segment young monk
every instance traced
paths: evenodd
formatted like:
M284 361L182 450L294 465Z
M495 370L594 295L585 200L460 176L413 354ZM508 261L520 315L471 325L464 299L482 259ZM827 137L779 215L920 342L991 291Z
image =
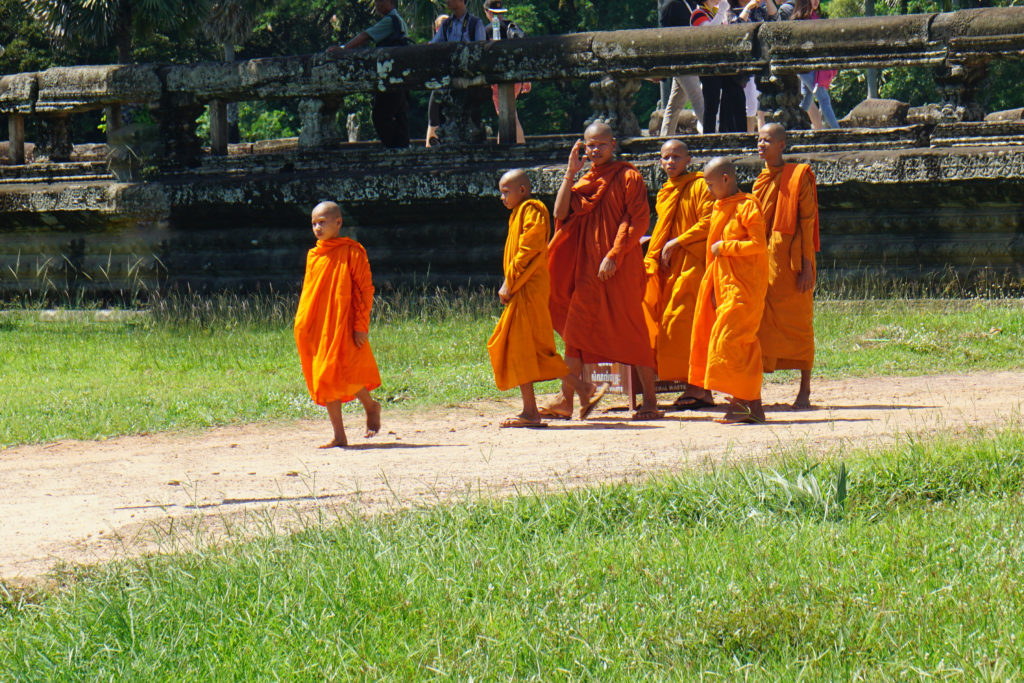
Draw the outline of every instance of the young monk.
M765 373L780 369L798 369L801 374L799 390L792 407L798 409L810 409L810 380L815 352L813 321L813 290L816 278L816 252L820 250L818 207L815 175L808 164L784 163L783 156L786 144L786 131L780 124L770 123L760 128L757 146L759 155L765 162L765 167L753 184L753 193L760 202L768 232L769 278L766 305L759 335Z
M502 421L500 427L544 427L534 394L534 382L559 378L582 396L594 393L581 380L570 374L567 365L556 350L548 304L550 285L547 261L548 241L550 237L550 221L547 209L540 201L531 198L531 181L523 170L510 170L499 181L502 202L511 212L503 260L504 282L498 293L501 302L506 306L487 345L498 388L504 390L519 386L523 400L523 409L520 414ZM597 401L591 399L591 410Z
M688 378L691 335L698 291L705 269L706 244L713 202L701 172L687 172L691 159L687 145L681 141L673 139L665 142L660 150L660 164L667 178L657 197L657 222L649 243L644 263L647 279L644 307L652 344L655 350L658 379L686 382ZM687 385L685 392L676 399L674 406L679 409L695 409L714 405L711 392L699 386Z
M312 211L312 228L318 244L308 252L302 292L294 324L294 335L308 389L314 402L326 407L334 432L333 439L319 448L344 447L348 445L342 418L341 404L358 398L366 413L366 438L376 435L381 424L381 406L368 393L382 384L368 338L369 319L374 291L366 250L353 239L340 236L342 217L340 208L335 202L321 202Z
M704 168L705 181L715 200L707 243L707 268L699 290L690 358L689 383L731 395L726 415L717 421L724 424L759 423L766 421L761 402L762 367L761 352L757 334L763 314L768 275L765 228L757 200L753 196L738 192L733 162L720 157L711 160Z
M654 357L642 307L645 279L639 240L649 226L650 213L644 180L634 165L614 159L616 141L608 124L596 122L587 127L582 140L577 141L570 152L566 174L557 193L554 210L557 228L548 252L552 284L550 308L554 326L565 342L569 372L581 379L585 363L618 362L636 367L643 389L643 404L632 418L640 421L663 417L657 406L654 382ZM555 402L541 409L542 415L567 418L573 410L573 388L564 382L561 393ZM575 178L584 165L583 151L592 165L577 183ZM580 397L585 412L597 398L593 395Z

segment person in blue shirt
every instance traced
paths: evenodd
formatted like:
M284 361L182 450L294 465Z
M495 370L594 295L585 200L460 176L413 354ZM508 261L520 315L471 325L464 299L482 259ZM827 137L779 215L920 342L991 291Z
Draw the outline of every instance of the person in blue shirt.
M442 22L440 27L432 38L430 43L451 42L464 42L481 41L487 39L484 22L479 18L469 14L465 0L446 0L446 4L450 13L449 17Z
M393 90L385 92L375 92L374 97L372 115L374 127L383 145L388 148L405 148L409 146L408 99L408 90ZM371 42L377 47L397 47L409 45L408 26L398 13L395 6L396 0L375 0L374 7L376 13L382 17L377 23L354 37L342 46L332 46L326 50L328 57L338 57L347 50L362 47Z
M481 19L469 13L465 0L446 0L446 6L451 15L443 21L430 42L433 43L482 41L487 39L485 24ZM475 127L482 130L482 122L480 110L482 103L490 99L490 87L471 87L467 92L470 117ZM431 101L427 108L434 106L442 91L435 90L431 94ZM432 146L433 142L428 132L427 147Z

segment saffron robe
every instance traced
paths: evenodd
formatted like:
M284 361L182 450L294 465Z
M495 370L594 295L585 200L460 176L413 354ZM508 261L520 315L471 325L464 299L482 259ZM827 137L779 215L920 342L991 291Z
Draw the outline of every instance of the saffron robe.
M568 367L556 350L552 323L548 306L550 283L547 262L548 241L550 237L550 213L541 201L530 199L520 204L510 216L508 233L504 249L503 270L510 298L487 344L497 387L504 391L523 384L558 378L568 374Z
M795 285L804 259L809 259L812 268L816 269L815 252L820 250L817 192L814 174L809 165L788 163L780 167L765 167L753 184L753 193L760 201L768 230L769 284L764 315L759 336L762 348L764 371L769 372L779 369L810 370L813 366L815 351L813 320L813 289L801 293Z
M651 342L656 354L656 371L659 379L684 381L688 380L691 335L698 291L705 270L706 246L711 214L714 202L699 171L668 179L658 193L656 209L658 217L644 262L647 279L644 300L644 310ZM662 251L666 243L674 239L678 241L667 270L661 267Z
M585 363L610 361L639 366L654 367L654 356L642 309L645 280L643 261L639 241L650 225L650 210L643 178L634 166L625 162L611 161L591 168L572 188L569 216L563 221L556 221L556 230L550 245L548 261L551 278L550 312L554 326L566 343L566 356L579 357ZM616 261L616 273L604 283L598 279L599 267L606 256Z
M752 195L738 193L728 198L716 200L712 214L706 254L707 265L699 292L692 336L689 382L700 387L721 392L745 401L760 400L763 373L758 331L763 314L768 281L768 269L765 226L757 201ZM721 240L720 256L713 256L710 246Z
M294 323L294 334L303 372L311 398L320 406L335 401L351 401L360 389L373 390L381 385L378 368L368 341L357 349L353 340L353 332L367 332L374 291L370 268L365 250L358 242L346 237L321 240L308 253L302 291Z

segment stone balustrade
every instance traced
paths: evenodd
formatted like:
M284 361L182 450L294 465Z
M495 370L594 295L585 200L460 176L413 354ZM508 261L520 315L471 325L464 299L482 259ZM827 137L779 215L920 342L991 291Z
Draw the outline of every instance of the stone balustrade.
M45 123L36 159L65 162L71 155L68 117L89 110L106 109L108 138L115 141L124 105L147 105L160 125L160 157L190 164L203 152L195 131L197 118L209 107L212 154L227 153L226 104L233 101L299 99L303 126L298 145L306 149L333 145L341 139L334 121L341 98L352 93L407 89L440 89L449 109L445 138L455 143L479 141L482 132L471 124L462 95L467 87L498 83L506 97L514 82L583 79L593 81L593 117L609 121L622 137L640 134L631 106L637 80L681 73L754 75L762 94L761 105L771 119L792 129L809 127L801 109L797 74L815 69L905 66L931 68L942 95L941 112L944 121L977 121L985 114L974 98L992 60L1024 57L1024 8L1007 7L929 14L738 25L696 29L684 28L629 30L527 38L522 40L358 50L332 61L313 55L182 65L122 65L66 67L0 77L0 114L8 117L10 163L25 163L25 118L38 117ZM503 128L502 140L513 141L516 136ZM502 127L514 125L510 116L501 118Z

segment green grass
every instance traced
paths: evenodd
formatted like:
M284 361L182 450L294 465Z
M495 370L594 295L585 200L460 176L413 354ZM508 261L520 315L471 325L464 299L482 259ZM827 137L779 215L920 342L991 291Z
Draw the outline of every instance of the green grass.
M1024 675L1024 584L1019 580L1024 551L1024 434L1019 427L996 434L934 441L909 441L878 453L844 453L848 495L838 493L839 465L784 458L771 470L729 467L703 474L689 472L639 485L609 485L551 495L523 495L504 502L470 499L451 506L326 525L314 524L292 537L271 537L185 555L156 557L82 570L61 590L47 594L0 590L0 678L19 680L300 680L349 679L720 680L886 680L899 679L1014 680Z
M192 298L155 304L149 318L110 322L44 322L24 311L10 311L0 321L0 446L72 438L91 438L247 422L322 416L322 411L308 400L290 330L294 302L286 296L252 301L236 297ZM1024 305L1019 299L935 300L820 301L817 308L817 376L829 377L906 375L977 370L1020 369L1024 353ZM495 389L485 345L500 311L490 292L393 294L378 303L370 335L384 384L376 393L387 410L449 405L513 395ZM793 372L770 375L768 382L793 382Z

